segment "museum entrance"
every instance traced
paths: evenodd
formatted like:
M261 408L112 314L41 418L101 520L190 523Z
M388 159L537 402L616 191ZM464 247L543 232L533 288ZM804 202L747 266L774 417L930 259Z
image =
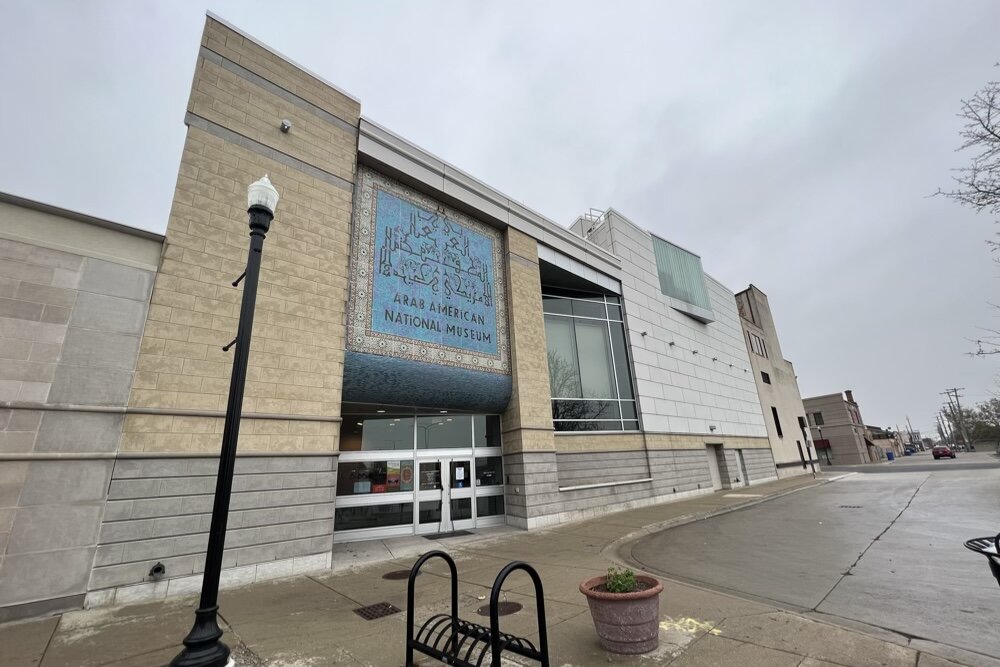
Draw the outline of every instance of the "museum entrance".
M334 519L334 541L339 542L407 535L425 535L505 524L504 489L499 416L472 414L441 410L431 413L395 407L344 404Z
M438 533L445 533L476 527L473 517L472 504L474 499L472 481L472 458L442 458L418 461L419 468L417 497L418 511L416 530L417 534Z

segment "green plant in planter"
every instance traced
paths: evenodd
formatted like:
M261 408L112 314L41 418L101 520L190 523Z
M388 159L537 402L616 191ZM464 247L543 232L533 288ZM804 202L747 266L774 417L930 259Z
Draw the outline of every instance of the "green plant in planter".
M609 567L608 569L605 587L608 592L615 593L628 593L633 592L637 589L637 584L634 572L628 568L620 569L613 567Z

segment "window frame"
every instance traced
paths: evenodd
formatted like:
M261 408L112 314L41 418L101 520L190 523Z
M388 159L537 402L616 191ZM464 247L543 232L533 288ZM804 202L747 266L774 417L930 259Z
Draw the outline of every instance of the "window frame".
M550 406L553 411L553 428L558 433L628 433L641 432L642 427L634 375L632 371L631 354L623 304L619 296L580 292L573 296L566 294L567 290L542 285L543 320L550 318L561 318L594 322L603 322L609 358L612 383L615 398L591 398L553 395L550 383ZM555 417L555 401L573 401L612 402L617 404L619 418L601 418L571 419ZM551 312L545 307L554 300L578 301L604 305L604 318L573 314L571 304L569 313ZM593 430L570 428L575 423L600 423L617 423L622 428ZM621 327L625 359L621 361L616 353L612 325ZM628 395L623 397L621 369L627 371L628 383ZM576 362L579 371L579 352L576 341L576 328L573 324L573 349L577 356ZM626 402L633 406L634 417L626 417L622 407ZM584 394L581 376L581 387L580 394ZM561 429L560 425L570 427Z
M769 358L767 351L766 344L763 338L751 331L747 331L750 350L754 353L766 359Z

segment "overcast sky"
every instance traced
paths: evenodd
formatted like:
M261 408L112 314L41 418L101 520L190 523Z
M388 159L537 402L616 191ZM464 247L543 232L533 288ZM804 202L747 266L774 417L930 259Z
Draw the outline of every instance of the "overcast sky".
M1000 273L983 242L995 229L990 220L929 194L950 184L950 170L967 159L956 152L959 102L1000 72L1000 2L877 2L410 2L138 2L2 0L0 52L0 190L155 231L164 232L185 133L183 118L207 8L362 100L362 113L565 226L587 209L614 207L637 223L702 255L705 270L737 292L752 282L769 295L785 356L795 364L803 397L852 388L867 423L902 427L908 414L915 428L930 430L945 387L965 387L966 404L990 397L1000 360L967 357L979 327L1000 325L985 302L1000 300Z

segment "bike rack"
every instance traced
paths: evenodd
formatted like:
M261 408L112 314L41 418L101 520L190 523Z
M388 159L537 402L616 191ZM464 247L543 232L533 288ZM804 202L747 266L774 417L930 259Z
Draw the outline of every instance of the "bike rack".
M501 654L506 651L538 661L542 667L549 667L546 624L542 583L537 571L524 561L514 561L502 568L495 579L490 596L490 628L458 618L458 589L457 568L451 556L439 549L420 556L410 571L407 592L407 612L406 667L415 667L414 650L445 663L459 667L501 667ZM525 638L500 632L498 607L502 584L508 576L516 570L523 570L531 577L535 591L539 638L539 647ZM432 558L440 558L447 563L450 571L451 613L432 615L414 635L414 583L421 567Z
M980 554L986 557L992 574L1000 585L1000 533L993 537L983 537L971 539L965 542L965 546L970 550Z

